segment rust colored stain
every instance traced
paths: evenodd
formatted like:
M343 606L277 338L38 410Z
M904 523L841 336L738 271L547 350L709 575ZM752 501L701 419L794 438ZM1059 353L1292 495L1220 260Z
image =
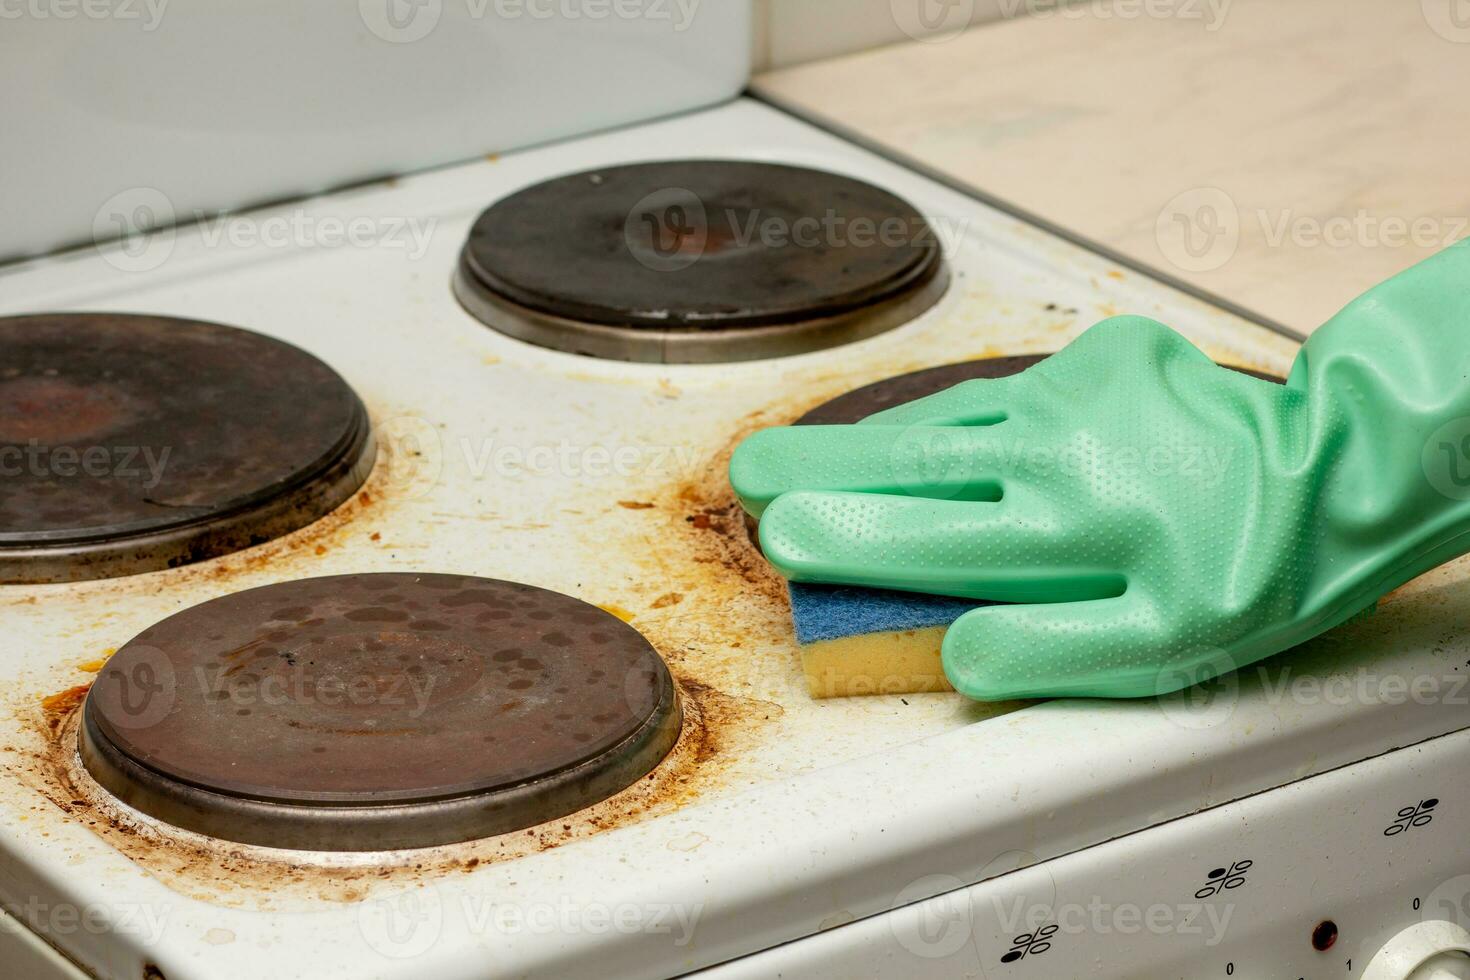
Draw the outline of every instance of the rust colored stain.
M53 732L58 730L65 721L68 715L80 707L91 687L91 683L74 686L42 698L40 703L47 721L47 728Z
M639 782L597 805L530 829L461 844L384 853L374 866L353 865L327 854L319 864L292 859L292 853L220 841L137 818L121 808L93 782L76 757L76 734L86 685L57 694L54 709L22 713L27 746L7 745L21 763L14 772L51 807L84 822L94 833L176 891L199 900L232 907L275 908L300 900L361 901L378 883L401 883L431 875L458 873L544 851L564 843L675 810L702 796L740 745L739 731L752 720L750 706L675 672L686 717L680 739L660 766Z
M385 853L370 867L349 863L342 854L301 855L211 839L147 820L117 805L82 768L76 754L76 730L86 686L66 687L44 708L38 695L16 704L21 726L3 744L15 778L36 794L36 807L67 815L178 893L226 907L281 908L307 901L359 901L374 889L522 858L573 841L672 812L748 781L760 765L759 747L785 712L782 699L807 698L793 647L785 583L766 564L746 535L743 514L726 477L729 455L739 441L757 428L788 423L840 392L904 367L890 363L873 367L868 378L838 371L810 379L799 388L803 396L744 416L692 474L646 492L626 514L627 528L610 543L604 529L588 525L586 548L626 567L632 587L624 594L608 595L600 607L635 625L663 657L679 688L685 719L679 741L650 775L604 802L528 830L460 844ZM302 530L243 552L151 575L58 587L86 589L85 600L101 609L113 598L163 592L197 601L266 582L324 574L317 553L403 518L392 485L391 446L385 446L363 490L333 513ZM11 598L14 603L35 602L33 595Z
M94 439L131 421L139 411L135 401L117 386L95 381L87 385L80 385L58 377L21 377L0 382L0 440L21 445L34 441L46 445L60 445Z

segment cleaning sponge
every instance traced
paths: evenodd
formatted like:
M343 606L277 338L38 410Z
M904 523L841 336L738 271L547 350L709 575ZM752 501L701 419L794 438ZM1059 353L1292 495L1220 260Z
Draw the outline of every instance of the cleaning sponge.
M972 600L854 587L791 583L790 590L792 612L810 694L816 698L943 691L952 690L941 668L940 649L947 626L979 604Z
M791 583L789 587L794 624L810 694L818 698L876 694L922 693L952 690L941 668L940 651L946 628L964 613L986 603L941 596L857 587ZM921 370L887 379L847 392L798 418L796 425L826 425L854 423L868 415L936 392L973 378L998 378L1014 374L1042 360L1042 356L1013 356L971 361Z

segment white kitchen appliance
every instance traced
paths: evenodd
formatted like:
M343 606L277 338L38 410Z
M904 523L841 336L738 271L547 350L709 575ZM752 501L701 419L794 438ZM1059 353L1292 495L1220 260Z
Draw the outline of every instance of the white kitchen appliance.
M1284 375L1296 343L1103 258L767 106L741 99L670 118L9 265L0 270L0 314L106 311L222 322L293 343L333 367L361 398L373 423L377 462L352 500L315 523L240 552L120 578L0 586L0 669L9 710L0 742L0 957L14 976L161 980L631 976L1431 978L1470 975L1470 796L1459 778L1470 758L1470 648L1460 623L1470 604L1470 563L1454 562L1386 597L1375 611L1301 648L1194 691L1152 701L975 705L951 693L812 700L803 683L782 585L762 566L724 481L723 466L737 439L868 381L966 358L1054 351L1099 318L1126 310L1162 319L1223 362ZM650 774L606 801L526 829L431 848L340 851L245 844L178 826L116 800L78 756L79 704L107 656L159 621L206 600L314 575L448 573L517 581L585 600L637 630L669 665L684 712L679 741ZM535 346L488 327L458 303L451 283L476 217L493 202L554 177L634 162L693 157L787 163L857 178L897 195L922 213L943 248L948 286L922 312L860 340L782 357L684 364L621 361Z

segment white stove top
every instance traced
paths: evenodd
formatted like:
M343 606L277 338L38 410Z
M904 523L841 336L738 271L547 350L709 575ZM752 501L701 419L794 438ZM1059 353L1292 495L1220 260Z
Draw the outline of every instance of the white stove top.
M1466 713L1449 691L1470 653L1444 607L1470 603L1464 562L1440 570L1385 599L1376 614L1224 684L1218 699L979 706L953 694L814 701L806 694L782 588L749 546L724 480L725 455L743 433L789 420L834 394L897 372L976 356L1053 351L1098 319L1118 311L1149 314L1181 330L1217 360L1285 374L1295 343L1105 261L758 103L740 101L684 117L441 170L190 228L143 247L79 252L0 269L0 314L81 309L144 312L224 322L288 340L326 360L363 396L380 434L380 461L359 498L316 525L250 551L166 572L74 585L1 587L0 677L11 710L0 743L0 900L85 970L106 978L336 977L641 976L687 972L1466 726ZM453 572L519 580L577 596L625 616L662 652L685 691L690 718L682 741L652 779L599 806L529 832L424 851L342 855L277 851L196 838L109 803L75 764L70 689L89 682L98 660L162 617L215 596L297 577L367 571ZM466 230L487 203L549 176L608 163L684 156L747 157L852 173L915 203L939 230L955 278L946 297L913 323L858 344L789 359L709 366L655 366L595 360L529 347L483 327L457 305L448 286ZM1401 693L1394 679L1428 678L1430 694Z

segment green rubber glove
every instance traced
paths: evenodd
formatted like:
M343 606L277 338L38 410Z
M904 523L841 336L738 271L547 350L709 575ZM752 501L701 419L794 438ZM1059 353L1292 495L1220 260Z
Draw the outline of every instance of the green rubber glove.
M978 608L954 622L943 643L944 670L957 691L978 699L1073 695L1132 697L1167 693L1286 649L1344 621L1402 583L1470 549L1470 243L1459 243L1356 299L1304 344L1285 387L1220 368L1180 335L1149 319L1125 315L1100 322L1059 353L1013 378L970 381L850 425L773 428L753 434L734 453L729 476L747 511L760 517L760 540L769 562L791 580L861 585L1021 603Z

